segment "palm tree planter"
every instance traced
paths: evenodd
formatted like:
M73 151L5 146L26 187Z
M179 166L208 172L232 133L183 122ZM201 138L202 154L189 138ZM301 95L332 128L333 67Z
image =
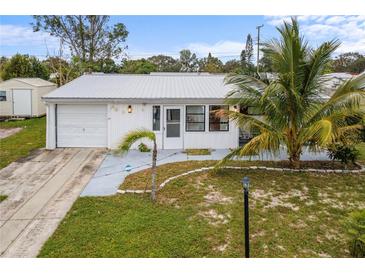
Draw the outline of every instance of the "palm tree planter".
M331 54L339 47L340 43L336 40L325 42L316 49L311 49L300 35L297 21L293 18L291 23L285 22L282 27L277 28L281 36L280 40L274 39L268 43L264 44L264 50L267 56L272 62L277 75L274 80L260 79L246 75L229 75L226 79L226 84L230 84L235 88L227 95L226 104L250 106L257 108L262 114L262 119L238 112L222 110L217 112L217 116L224 116L230 118L241 128L259 131L258 135L251 139L247 144L233 151L225 157L221 163L236 156L256 155L265 150L274 153L279 151L280 145L285 144L291 167L296 168L300 167L300 158L304 146L308 145L310 149L315 151L325 147L336 140L343 138L348 134L361 129L361 122L364 118L365 110L360 108L360 101L365 95L365 73L346 81L336 89L333 95L325 102L320 95L321 86L325 80L323 76L326 66L330 61ZM349 124L348 121L356 121Z
M152 159L152 186L151 197L154 202L156 199L156 177L157 149L156 136L154 132L144 129L138 129L136 130L130 131L130 132L126 134L118 148L119 151L123 153L127 153L130 149L133 144L142 139L147 139L153 142Z

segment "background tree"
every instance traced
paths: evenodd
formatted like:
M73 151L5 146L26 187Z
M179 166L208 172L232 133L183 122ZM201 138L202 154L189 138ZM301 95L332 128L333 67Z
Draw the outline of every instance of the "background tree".
M1 73L1 79L6 80L17 77L36 77L41 78L45 80L49 80L50 73L46 65L41 62L35 57L27 55L16 54L6 61L3 66Z
M247 74L253 74L255 69L253 63L253 53L254 55L253 48L253 42L252 38L250 34L248 34L246 40L245 49L241 51L240 60L242 68L242 71Z
M55 82L59 87L80 76L79 72L76 67L72 66L68 61L60 57L55 56L57 57L50 57L43 61L43 62L47 67L50 73L50 81Z
M223 65L222 61L215 57L213 57L211 53L209 53L207 58L200 59L199 62L199 71L207 72L212 73L222 73L223 71Z
M254 155L266 150L276 154L280 150L280 145L285 145L291 166L296 168L300 167L300 158L304 146L308 145L311 150L318 150L326 147L350 132L356 133L363 127L359 121L363 121L365 116L365 110L360 107L361 99L365 98L365 73L346 81L336 89L331 97L325 102L319 100L324 69L331 60L331 56L341 44L336 40L325 42L316 49L311 49L301 35L297 21L293 18L291 23L285 22L278 30L280 34L280 39L275 39L264 45L267 56L272 62L273 69L277 72L277 79L265 82L248 75L235 75L228 77L226 83L235 86L227 97L226 102L233 105L246 105L255 107L263 116L259 118L234 111L221 111L218 115L226 116L236 122L241 128L260 132L245 145L233 151L222 162L235 156Z
M344 53L337 56L332 62L332 68L334 72L347 72L360 73L364 71L365 61L365 57L361 54L357 52L347 52L349 53Z
M159 72L179 72L181 68L181 64L180 64L179 60L172 58L174 57L163 55L156 55L158 56L153 56L148 58L147 61L148 61L156 66L156 70Z
M265 50L263 48L262 53L263 51L263 57L262 57L259 62L261 72L275 72L273 68L272 60L265 54Z
M68 15L70 16L34 16L33 31L44 31L55 37L60 38L69 48L72 55L78 57L81 62L86 64L85 67L91 69L94 63L120 57L126 47L124 44L128 35L128 31L123 23L117 23L112 26L108 25L110 17L108 16L98 16L94 15L84 16L79 15L75 16Z
M233 59L234 60L229 60L224 64L222 69L224 73L239 73L241 70L241 66L240 61Z
M195 53L191 53L191 51L187 49L184 49L180 51L180 57L179 62L180 60L181 67L180 71L183 72L194 72L198 71L199 67L198 60Z
M122 73L141 74L149 74L149 73L157 71L156 66L152 63L150 62L145 59L133 60L129 60L123 59L122 64L120 72Z
M138 129L136 130L130 131L130 132L126 134L118 148L120 152L124 153L128 152L133 144L143 139L147 139L153 143L152 156L152 186L151 197L154 202L156 199L156 177L157 169L156 171L157 161L157 148L156 137L155 132L144 129Z

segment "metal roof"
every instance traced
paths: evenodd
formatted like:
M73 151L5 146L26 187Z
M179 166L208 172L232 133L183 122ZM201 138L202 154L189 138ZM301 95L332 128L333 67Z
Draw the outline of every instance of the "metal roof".
M32 86L40 87L47 86L55 86L56 84L42 79L40 78L12 78L14 79L9 79L12 80L18 81L20 82L31 85Z
M77 98L88 99L94 98L97 99L174 99L191 98L189 99L213 98L221 99L230 91L230 87L224 84L224 75L188 74L163 73L159 74L142 75L112 74L90 74L84 75L55 90L43 97L45 100L58 98L67 99Z
M232 86L224 84L224 74L190 73L163 73L141 74L111 74L95 73L84 75L51 92L42 98L45 100L62 99L125 99L129 100L138 99L168 99L172 100L179 99L224 99L228 92L232 90ZM326 99L331 95L336 87L344 81L351 78L353 75L342 73L324 75L324 82L320 97Z

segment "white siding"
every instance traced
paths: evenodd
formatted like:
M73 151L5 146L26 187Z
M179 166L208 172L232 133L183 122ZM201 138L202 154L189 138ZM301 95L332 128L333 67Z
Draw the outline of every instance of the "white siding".
M132 104L132 113L128 113L128 104L110 104L109 109L109 143L108 147L113 149L117 148L123 137L128 131L139 128L144 128L152 130L152 106L156 104ZM230 122L228 132L209 132L209 105L206 105L206 117L205 132L185 132L185 105L180 104L175 106L183 106L183 115L182 119L183 125L183 140L184 148L210 148L214 149L227 148L234 148L238 146L238 129L233 122ZM163 144L162 131L156 132L158 147L163 148ZM163 105L161 105L161 131L164 123ZM144 143L151 145L147 140L143 140ZM132 147L136 148L139 142ZM170 103L168 106L172 106Z
M109 147L115 149L121 141L124 135L131 130L142 128L152 130L152 104L131 104L132 108L132 112L128 114L128 104L109 104L109 110L110 128ZM156 131L157 139L157 144L159 148L162 148L162 143L161 132ZM144 143L151 146L151 143L146 140L143 140ZM133 148L137 147L139 143L136 143Z

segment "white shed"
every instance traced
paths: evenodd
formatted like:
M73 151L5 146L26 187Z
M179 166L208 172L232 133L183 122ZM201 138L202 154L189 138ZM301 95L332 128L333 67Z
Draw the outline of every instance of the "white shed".
M58 87L57 85L51 82L38 78L13 78L0 83L0 117L37 117L45 115L46 111L45 104L41 101L41 97L47 94Z

